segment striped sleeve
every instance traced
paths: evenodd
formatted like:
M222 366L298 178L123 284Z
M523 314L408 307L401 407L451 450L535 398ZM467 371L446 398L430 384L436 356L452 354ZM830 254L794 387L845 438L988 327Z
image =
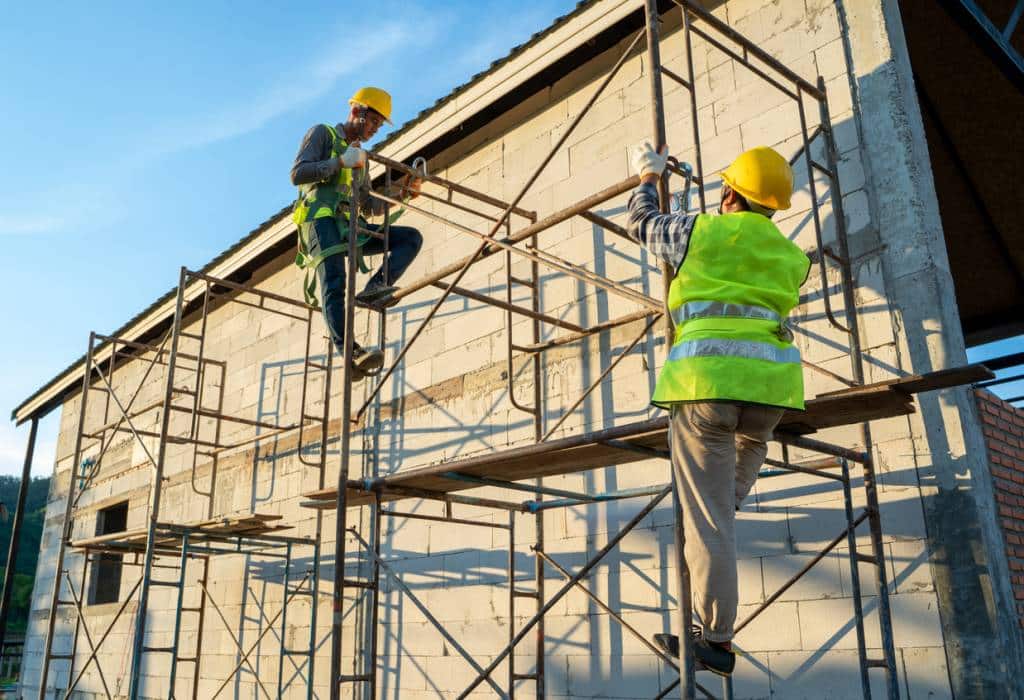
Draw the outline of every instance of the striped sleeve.
M657 190L654 184L641 184L634 192L630 199L628 207L628 234L647 248L652 255L676 268L680 265L685 257L691 233L696 219L696 215L672 213L660 214Z

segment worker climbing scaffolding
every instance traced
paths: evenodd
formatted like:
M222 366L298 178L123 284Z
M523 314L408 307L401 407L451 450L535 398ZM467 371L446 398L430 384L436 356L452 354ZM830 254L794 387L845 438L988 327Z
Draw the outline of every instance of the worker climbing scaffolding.
M332 342L339 353L343 353L346 276L345 264L341 256L348 254L348 229L353 198L368 178L366 151L360 146L375 135L384 122L391 124L391 95L380 88L363 87L352 96L347 120L334 126L319 123L306 133L291 170L291 181L300 189L293 216L299 230L299 247L296 262L306 273L304 288L307 304L321 305ZM393 225L385 242L382 225L360 220L356 255L361 271L369 272L362 260L364 256L386 253L386 261L355 298L355 304L373 308L386 308L396 288L394 284L414 260L422 245L422 236L416 228ZM356 343L353 349L352 369L354 379L360 379L383 366L383 352L375 347L364 348ZM398 196L404 200L417 197L421 181L407 176L400 182ZM372 198L362 206L372 218L385 215L387 203Z
M680 0L686 59L679 75L660 61L658 3L647 1L648 53L639 70L672 78L689 92L692 142L670 137L694 165L673 163L664 150L666 105L656 80L649 97L655 136L631 158L637 175L609 183L608 165L625 170L622 133L611 134L615 161L577 129L602 108L626 101L602 95L636 56L643 32L614 49L622 55L595 89L545 93L567 116L538 142L549 148L509 202L478 190L473 159L478 142L458 131L455 155L400 137L376 154L362 148L391 117L391 97L375 87L356 91L344 122L308 130L290 174L300 193L294 209L305 302L299 301L290 257L278 245L293 232L285 220L254 238L275 256L270 285L254 273L268 256L232 254L203 272L181 271L173 315L162 307L126 338L92 335L80 377L79 421L67 463L83 467L67 481L63 529L53 533L57 578L52 584L38 697L91 692L106 684L98 648L121 616L134 614L131 656L117 656L134 697L199 697L234 686L277 697L375 697L405 697L428 682L447 697L476 697L485 684L499 697L670 697L713 696L693 676L695 666L722 675L723 697L733 697L732 676L773 696L806 695L802 670L819 663L853 665L850 650L756 647L742 631L827 555L850 564L836 618L855 639L863 697L880 683L868 671L885 671L886 697L898 699L907 670L898 671L887 575L892 569L883 534L869 421L911 416L915 394L990 377L982 367L966 367L866 381L834 133L823 79L807 83L691 0ZM702 156L700 105L690 39L715 29L742 47L732 61L760 72L800 105L800 147L790 162L806 166L807 211L803 250L814 250L821 269L799 313L817 303L850 359L852 377L821 367L808 322L800 355L786 322L809 270L809 258L772 223L774 211L788 208L794 182L790 164L770 148L748 150L723 173L718 214L668 212L667 170L696 188L702 213L713 167ZM827 543L814 512L812 548L753 556L760 569L811 560L772 594L763 577L761 599L737 601L735 515L766 461L774 468L760 477L798 474L838 485L821 511L846 527ZM83 519L110 488L88 490L115 436L128 430L153 464L143 527L102 535L82 532ZM95 647L87 623L68 631L71 608L84 620L85 591L101 555L133 556L143 571ZM421 177L429 182L428 206L407 205L410 212L477 240L476 252L450 262L451 245L439 245L427 276L393 286L418 254L423 239L414 228L366 223L418 195ZM246 582L216 580L239 553L284 561L261 569L259 583L273 592L257 637L236 635L218 606ZM383 348L388 326L401 325L400 350L354 406L352 384L384 365L379 348L353 346L356 305L381 311L399 299L414 309L432 288L443 290L425 315L376 316ZM613 236L633 238L665 264L665 315L643 265L625 281L602 265L613 254L638 260L621 242L578 262ZM251 465L253 482L274 459L268 502L283 511L226 517L223 507ZM652 329L668 314L675 326L651 402L671 413L625 421L655 359L662 361ZM255 315L287 318L269 348L237 353L227 304L245 305L244 341ZM301 365L301 382L277 383L284 409L272 419L248 394L270 362ZM449 334L453 296L472 300L462 315L501 310L480 359L460 334L485 332L474 317ZM656 591L649 607L685 637L640 632L624 612L647 587ZM430 524L431 531L404 530L408 551L431 577L419 587L406 584L390 523ZM484 658L432 607L448 594L489 647ZM451 417L495 427L493 449L466 451L475 439L452 439ZM675 491L679 556L673 565L660 556L671 518L657 511ZM132 378L147 382L163 371L164 401L133 408ZM347 372L315 356L320 310ZM551 376L578 367L595 377L575 401L567 383L555 394ZM202 659L226 631L239 661L231 670ZM571 148L569 178L546 189L541 173ZM444 659L387 640L420 643L423 631L442 634ZM878 628L866 636L861 570L873 572L872 612ZM359 294L352 278L372 253L386 259ZM564 599L582 593L603 612L565 615ZM598 642L576 648L552 628L564 621ZM801 671L787 679L784 664L758 666L761 653L801 659ZM614 635L605 655L604 634L635 636L652 658L634 654ZM833 208L834 243L823 246L821 201ZM291 506L317 510L315 526L294 537L274 533L311 522ZM167 644L153 645L153 621L177 620ZM527 134L558 111L550 106L521 118ZM136 430L142 412L161 410L159 433ZM501 151L502 177L518 177L519 153ZM583 413L599 389L610 403L605 415ZM441 329L448 356L416 339ZM810 386L805 408L802 365L828 378ZM258 658L276 656L277 684L268 683ZM631 304L625 313L606 312L602 293ZM576 297L552 291L563 276L578 282ZM159 586L178 588L176 605L148 592ZM182 519L197 503L210 509L206 521ZM619 225L620 196L633 190L627 220ZM102 420L88 398L95 388L105 393ZM222 439L221 422L253 429ZM501 254L506 265L483 270L476 262ZM411 157L435 153L430 176ZM155 326L167 328L164 342L143 344ZM55 403L74 388L62 379L49 400ZM804 103L819 107L818 125L804 118ZM646 540L639 552L623 539L633 531ZM765 459L768 440L781 442L779 458ZM469 385L496 400L467 401ZM860 424L859 438L848 432L806 435ZM79 644L78 659L61 651L69 637ZM736 669L732 637L748 662ZM459 114L438 123L472 128ZM670 460L674 484L664 484L663 460ZM814 696L836 695L815 679ZM448 548L481 550L449 559ZM429 427L414 445L415 420ZM195 418L179 431L174 413ZM382 425L396 438L385 453ZM180 461L178 444L197 446ZM370 188L369 164L382 173ZM658 556L646 556L656 532ZM418 360L431 371L415 377ZM607 619L619 627L595 632ZM161 511L162 490L174 489Z
M767 454L767 444L786 409L804 409L803 381L800 354L786 325L787 314L797 305L799 288L807 278L811 263L802 250L783 235L770 220L776 210L789 208L794 178L788 162L771 148L755 148L740 155L724 173L719 215L660 214L655 184L665 170L668 155L647 143L634 149L633 166L642 181L629 203L629 234L675 271L666 303L675 323L675 338L651 399L653 404L671 410L670 440L675 481L686 538L685 553L693 581L694 610L704 624L693 633L694 656L706 668L722 675L731 675L736 661L731 646L738 603L734 514L751 489ZM659 633L654 640L673 656L679 656L679 637Z

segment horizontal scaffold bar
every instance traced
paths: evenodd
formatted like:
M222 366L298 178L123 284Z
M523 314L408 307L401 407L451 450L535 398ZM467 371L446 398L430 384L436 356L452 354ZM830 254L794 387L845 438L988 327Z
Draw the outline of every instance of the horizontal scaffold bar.
M518 243L588 210L636 187L639 183L639 176L632 176L574 204L556 212L516 232L501 240L505 243ZM477 256L467 256L442 267L431 274L405 285L395 293L394 298L400 299L442 280L447 277L458 272L474 257L479 260L503 250L496 240L490 244Z
M409 470L376 479L349 482L347 505L359 506L371 503L376 493L391 494L389 501L403 496L445 499L453 492L478 487L471 478L500 479L502 484L629 463L663 455L669 424L668 415L649 420L508 449ZM990 378L993 374L981 365L969 365L964 367L842 390L808 400L805 411L786 411L777 429L775 439L783 443L860 463L864 457L862 453L803 436L817 430L914 413L913 393L957 386ZM316 508L335 507L336 491L332 488L305 494L304 506ZM510 509L524 510L523 504L515 504ZM452 478L453 472L470 478Z

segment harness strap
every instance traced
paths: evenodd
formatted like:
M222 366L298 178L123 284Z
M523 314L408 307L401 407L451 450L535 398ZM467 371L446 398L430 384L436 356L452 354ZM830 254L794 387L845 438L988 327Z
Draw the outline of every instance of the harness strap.
M308 239L309 228L313 225L311 221L299 225L299 238L295 264L305 272L303 287L303 291L306 303L315 308L321 307L317 293L317 283L316 270L323 261L332 256L349 252L347 241L323 249L315 256L309 254ZM369 240L369 236L357 234L357 241L356 260L359 271L365 274L369 272L369 268L366 264L362 252L362 246Z

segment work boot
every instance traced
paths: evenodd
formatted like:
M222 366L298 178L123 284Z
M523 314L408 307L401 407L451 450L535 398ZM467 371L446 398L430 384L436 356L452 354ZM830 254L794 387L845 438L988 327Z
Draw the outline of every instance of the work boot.
M352 360L352 373L353 381L359 381L382 367L384 360L384 356L382 351L376 347L364 348L358 344L354 344Z
M364 290L355 296L356 305L361 307L379 310L392 305L397 302L392 297L398 289L398 286L386 285L380 281L371 279Z
M731 650L731 644L711 642L703 638L700 627L694 627L691 633L693 641L694 655L698 665L697 670L705 669L722 676L730 676L735 668L735 655ZM679 658L679 638L675 635L661 633L654 635L654 641L657 646L674 658Z

